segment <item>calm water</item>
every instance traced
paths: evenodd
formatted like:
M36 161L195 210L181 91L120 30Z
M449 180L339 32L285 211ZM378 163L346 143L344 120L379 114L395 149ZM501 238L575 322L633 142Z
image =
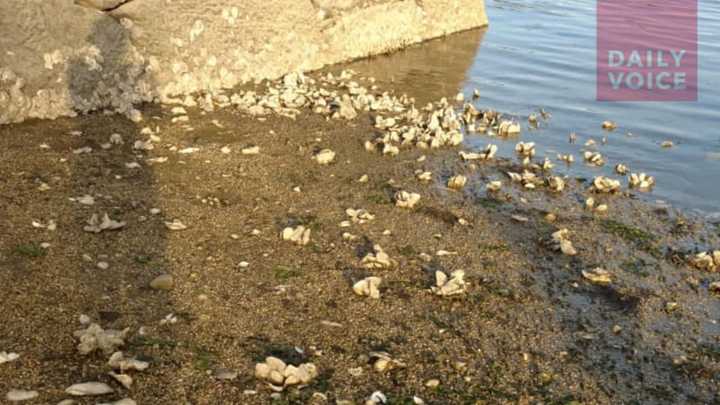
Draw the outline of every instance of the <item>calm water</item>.
M699 102L653 102L633 103L599 102L595 100L596 1L582 0L551 1L547 0L489 0L487 4L491 25L485 34L465 81L466 92L479 87L482 96L478 104L525 117L541 106L554 114L548 125L541 130L524 133L522 137L534 141L551 156L556 155L551 151L574 152L577 162L567 170L568 174L588 176L603 173L610 176L615 163L624 162L634 171L643 171L655 176L659 185L647 197L668 201L674 205L711 212L720 211L720 71L720 2L710 0L699 2L699 44L700 72ZM607 119L617 122L621 128L608 136L608 143L597 148L608 160L605 168L593 169L578 161L585 141L592 137L599 143L604 134L599 124ZM575 131L580 138L575 146L568 143L568 134ZM669 150L659 147L664 140L671 140L677 145ZM474 138L471 143L482 144L488 140ZM512 145L504 145L507 155Z
M355 64L355 70L399 83L422 102L461 90L468 96L476 87L482 94L476 105L482 108L491 108L514 115L526 125L528 115L542 108L552 113L552 118L538 130L524 130L520 138L505 141L480 135L467 136L467 143L483 147L489 142L499 144L503 156L512 156L515 143L519 140L536 142L539 157L547 156L554 161L558 152L575 154L576 162L568 168L556 161L556 170L572 176L590 177L601 174L619 177L612 171L616 163L624 163L634 172L645 172L656 177L657 185L652 192L643 194L650 200L662 200L679 207L713 213L720 211L720 43L720 2L713 0L700 1L699 40L700 76L698 102L597 102L596 97L596 0L486 0L491 27L484 31L467 32L389 56ZM591 138L597 142L597 149L608 161L603 168L589 167L582 162L584 143ZM609 135L600 128L604 119L618 122L619 129ZM676 146L669 149L660 148L660 143L670 139ZM577 144L570 144L567 139L572 131L578 134ZM606 135L608 143L602 146L601 139Z

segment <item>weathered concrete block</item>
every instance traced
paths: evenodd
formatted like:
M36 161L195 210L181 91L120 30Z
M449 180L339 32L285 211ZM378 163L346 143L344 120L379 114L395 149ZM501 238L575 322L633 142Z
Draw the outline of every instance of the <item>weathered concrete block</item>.
M2 0L0 7L0 123L17 122L30 117L48 118L105 108L125 113L131 112L134 104L143 101L159 101L194 92L218 92L247 81L278 77L290 71L318 69L325 65L390 51L431 38L487 24L483 0L174 0Z

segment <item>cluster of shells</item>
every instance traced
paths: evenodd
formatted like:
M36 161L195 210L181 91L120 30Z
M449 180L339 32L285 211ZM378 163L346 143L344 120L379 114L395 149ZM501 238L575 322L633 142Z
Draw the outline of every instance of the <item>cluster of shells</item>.
M311 363L305 363L295 366L287 364L279 358L270 356L266 358L264 362L255 364L255 377L261 380L266 381L272 390L279 392L290 386L297 386L302 387L308 385L317 377L318 373L316 366Z

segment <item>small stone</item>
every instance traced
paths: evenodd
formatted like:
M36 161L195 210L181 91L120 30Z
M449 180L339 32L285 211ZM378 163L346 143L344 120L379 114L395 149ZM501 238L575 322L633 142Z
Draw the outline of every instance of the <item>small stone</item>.
M156 290L163 290L167 291L172 289L174 283L174 279L172 275L168 274L164 274L157 277L150 282L150 287Z

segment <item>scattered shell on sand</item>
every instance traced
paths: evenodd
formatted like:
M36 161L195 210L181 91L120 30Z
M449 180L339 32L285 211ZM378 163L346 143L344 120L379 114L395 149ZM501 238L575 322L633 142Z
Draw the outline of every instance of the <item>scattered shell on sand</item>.
M174 231L179 231L187 229L187 226L179 220L177 219L172 220L174 221L165 221L165 225L167 229Z
M466 185L467 181L467 177L463 175L458 175L454 176L449 179L447 184L448 188L455 190L459 190L461 189Z
M500 181L491 181L486 185L486 189L491 192L495 192L499 191L502 187L502 182Z
M369 355L370 359L373 361L373 369L378 372L383 373L395 369L407 367L405 363L399 360L393 359L389 353L385 352L375 351L377 352L370 352Z
M288 365L280 359L275 357L267 357L263 363L257 363L255 367L255 377L268 382L273 390L282 391L286 386L297 385L303 386L309 384L318 374L316 366L311 363L305 363L298 366Z
M417 170L416 174L416 178L420 181L427 182L431 180L432 180L432 173L428 171Z
M402 208L407 208L411 209L420 201L421 197L419 194L405 191L400 191L395 194L395 206Z
M364 209L359 209L347 208L346 213L353 223L360 224L364 224L371 221L375 219L375 216L371 214L371 213Z
M375 277L371 276L356 282L352 287L354 292L358 295L363 296L367 296L374 299L380 299L380 294L379 287L382 281L381 277Z
M535 189L537 185L543 182L533 173L525 169L522 174L517 173L513 172L508 172L506 173L514 183L515 182L521 183L524 188L529 189Z
M286 241L290 241L298 245L304 246L308 244L310 240L311 230L301 225L295 228L287 227L283 230L281 234L281 238Z
M19 354L11 352L7 352L3 351L4 352L0 352L0 364L7 363L17 360L20 357Z
M489 160L494 158L498 150L497 146L493 144L488 144L482 152L470 152L460 151L459 154L464 161L475 160Z
M323 149L313 156L313 159L317 161L318 164L325 165L329 164L334 161L336 154L332 150L328 149Z
M358 180L359 183L367 183L369 180L369 176L367 174L363 174Z
M115 392L112 388L106 384L101 382L87 382L85 383L81 383L75 384L67 388L65 391L67 394L75 396L92 396L109 394Z
M119 370L123 372L131 370L138 371L143 371L147 369L151 365L147 362L138 360L134 358L131 359L125 358L123 352L117 351L111 355L108 361L108 365L115 370Z
M130 376L126 374L119 374L112 371L108 373L108 374L125 388L130 389L133 383L133 378Z
M549 189L554 192L562 192L565 188L565 180L562 178L558 176L550 176L546 181Z
M117 230L122 228L127 224L124 222L116 221L111 219L107 213L102 216L102 222L99 218L97 214L93 214L89 220L87 221L87 225L83 228L86 232L99 233L103 231L110 230Z
M646 175L645 173L631 173L628 178L629 185L631 188L635 188L642 191L647 190L651 188L655 185L655 181L654 177Z
M13 389L6 393L6 399L11 402L18 402L25 401L37 398L40 394L36 391L24 390Z
M437 295L442 296L450 296L466 293L466 284L464 280L465 274L463 270L455 270L448 276L445 272L439 271L435 271L435 286L431 287L431 291Z
M369 253L361 260L361 264L364 268L371 269L382 269L389 268L394 266L394 262L389 256L382 248L380 245L376 244L372 247L374 251Z
M615 172L621 175L626 175L628 172L628 167L621 163L615 166Z
M577 254L576 250L569 239L569 230L564 228L557 231L552 234L552 239L555 245L555 249L560 251L564 254L569 256L573 256Z
M690 263L695 267L699 269L713 272L720 268L720 250L716 250L711 253L706 251L698 253L694 257L690 258Z
M601 268L596 268L588 272L584 270L582 272L583 277L595 284L602 285L609 285L611 282L611 274L607 271Z
M117 348L124 345L124 340L131 329L127 328L121 331L109 329L105 330L96 323L92 323L85 329L74 332L74 335L79 341L77 348L81 354L86 355L98 349L109 355L117 350Z
M621 187L620 181L606 177L602 176L596 176L593 181L593 189L596 191L606 193L612 193L619 192Z
M585 151L584 154L584 158L587 163L599 167L604 165L605 161L603 157L600 153L596 152L589 151Z
M260 153L260 147L258 146L250 146L252 147L247 147L242 149L241 152L241 154L246 155L256 155Z

